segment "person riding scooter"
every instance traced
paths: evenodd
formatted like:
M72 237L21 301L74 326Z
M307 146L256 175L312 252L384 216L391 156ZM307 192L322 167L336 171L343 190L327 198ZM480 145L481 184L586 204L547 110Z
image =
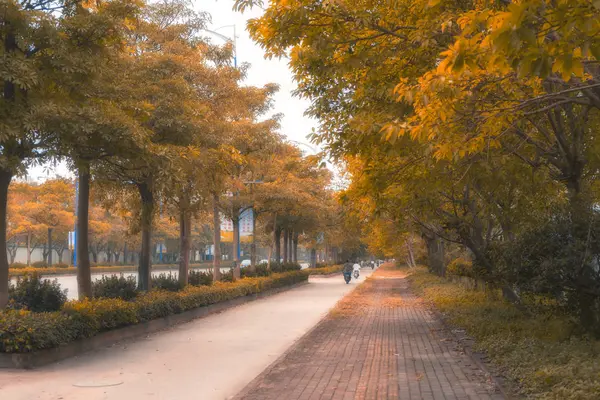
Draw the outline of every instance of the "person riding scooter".
M347 260L345 264L343 266L343 270L342 270L344 277L345 282L348 284L350 281L352 277L353 268L353 264L349 261L351 260Z
M359 263L357 261L353 266L353 275L355 279L358 279L359 277L361 267Z

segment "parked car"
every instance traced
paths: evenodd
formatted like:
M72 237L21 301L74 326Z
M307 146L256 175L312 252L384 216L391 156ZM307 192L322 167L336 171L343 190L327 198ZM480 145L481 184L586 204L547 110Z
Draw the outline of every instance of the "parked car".
M240 264L240 268L244 268L250 266L251 264L251 260L247 259L249 260L242 260Z
M263 259L259 261L258 264L268 264L269 261L267 259Z

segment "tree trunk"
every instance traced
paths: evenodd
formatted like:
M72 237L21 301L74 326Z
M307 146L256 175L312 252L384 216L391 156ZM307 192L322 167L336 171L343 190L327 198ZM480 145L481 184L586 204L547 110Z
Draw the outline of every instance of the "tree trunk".
M9 265L14 263L15 258L18 250L18 243L15 238L15 243L7 248L10 257L10 261Z
M293 257L293 230L289 230L288 235L288 262L290 262L290 263L294 262Z
M234 267L233 276L235 280L240 279L241 274L240 261L240 215L238 210L234 210L232 214L233 216L232 220L233 224L233 253Z
M214 233L213 240L214 245L213 264L213 280L216 281L220 280L221 276L220 268L221 254L220 228L221 220L220 222L219 201L219 196L215 193L213 196L213 229Z
M53 248L52 239L52 234L53 228L49 227L47 231L48 252L48 260L47 262L48 266L51 266L53 262L52 257Z
M283 234L283 263L287 263L288 261L288 253L289 237L289 233L288 229L284 229Z
M146 182L137 185L141 200L142 205L141 216L141 226L142 230L141 249L140 260L138 270L138 288L143 291L149 291L151 288L151 268L152 262L151 258L152 250L152 222L154 211L154 194L150 184Z
M273 256L274 251L273 250L273 245L272 243L269 247L268 251L267 266L267 270L270 270L271 266L271 260Z
M298 263L298 246L299 234L298 232L294 232L293 239L293 262Z
M57 251L58 259L58 263L62 265L63 259L64 248L61 246L61 248L56 250Z
M313 268L317 267L316 266L316 262L317 254L316 249L312 248L310 252L310 266Z
M437 236L432 237L434 238L426 237L426 241L428 253L429 266L430 270L440 276L445 276L444 249L443 240Z
M273 246L275 254L275 259L276 263L279 263L281 258L281 231L277 226L277 215L275 212L274 216L273 235L273 242L274 240ZM270 268L270 259L269 261L269 270Z
M416 264L414 256L413 247L412 237L408 236L406 243L408 252L408 256L407 258L409 267L413 268L416 267Z
M190 246L191 222L191 216L190 212L185 210L180 212L180 253L179 274L178 278L181 285L185 287L188 283L189 264Z
M123 263L125 266L128 262L128 252L127 243L124 243L123 248Z
M252 233L251 254L251 271L255 272L256 262L256 215L254 211L254 209L252 209Z
M8 302L9 265L7 255L6 237L7 223L7 211L8 189L13 176L12 172L0 168L0 310L4 309Z
M27 265L29 266L31 263L31 232L28 232L27 235L26 246L27 244Z

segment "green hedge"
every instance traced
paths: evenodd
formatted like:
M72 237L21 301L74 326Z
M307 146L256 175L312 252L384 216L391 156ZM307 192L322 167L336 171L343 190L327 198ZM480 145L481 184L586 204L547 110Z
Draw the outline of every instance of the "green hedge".
M176 314L196 308L306 281L313 270L303 270L276 274L266 277L242 279L232 283L217 282L209 286L189 286L178 292L152 291L138 295L132 302L119 299L98 299L67 302L61 311L44 313L37 313L28 311L10 310L0 312L0 352L11 353L28 352L55 347L79 339L94 336L100 332Z
M57 267L57 263L50 267L35 267L16 263L9 266L9 277L16 277L37 272L44 276L57 275L73 275L77 273L77 268L68 266L63 264L59 267ZM91 273L108 273L131 272L137 272L138 267L133 265L116 265L111 266L105 265L107 266L91 266ZM173 264L156 264L152 265L152 270L170 270L177 271L180 266ZM213 264L207 263L190 264L190 269L210 269Z
M329 266L313 268L308 269L310 275L327 275L337 273L342 271L343 267L343 265L332 265L334 266Z

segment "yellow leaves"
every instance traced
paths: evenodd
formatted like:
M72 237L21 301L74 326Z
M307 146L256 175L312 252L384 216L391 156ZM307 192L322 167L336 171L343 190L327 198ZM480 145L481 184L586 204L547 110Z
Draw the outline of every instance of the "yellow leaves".
M581 48L577 48L571 53L564 54L556 57L552 66L552 72L560 74L564 80L568 82L573 75L579 77L583 77L584 73L584 69L582 59L582 52Z

